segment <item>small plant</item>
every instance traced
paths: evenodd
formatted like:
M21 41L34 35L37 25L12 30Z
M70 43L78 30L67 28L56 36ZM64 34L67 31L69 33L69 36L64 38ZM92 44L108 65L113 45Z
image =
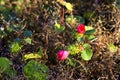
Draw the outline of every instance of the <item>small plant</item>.
M30 80L47 80L47 75L49 71L49 68L45 65L41 64L41 63L34 60L32 60L28 62L24 67L24 72L26 77Z
M0 75L1 73L3 77L7 75L8 78L11 78L15 77L16 73L16 71L11 68L12 62L8 60L8 59L4 57L0 57Z
M73 34L76 39L76 43L68 46L67 49L71 55L81 54L82 59L86 60L86 61L90 60L93 54L91 47L92 46L88 43L85 42L88 42L94 39L93 34L95 31L95 29L91 27L87 26L83 25L85 24L80 24L78 25L76 30L74 30L74 34ZM67 58L68 54L67 53L67 57L66 54L64 59L61 59L58 57L59 60L65 60ZM59 56L59 51L58 54Z

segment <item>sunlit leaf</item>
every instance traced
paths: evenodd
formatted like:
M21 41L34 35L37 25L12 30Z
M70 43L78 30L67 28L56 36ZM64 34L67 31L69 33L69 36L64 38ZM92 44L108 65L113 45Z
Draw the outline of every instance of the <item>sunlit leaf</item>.
M85 35L91 35L95 33L95 29L94 28L90 26L86 26L85 28L86 30Z
M73 7L71 3L67 2L66 1L65 7L70 11L74 10L73 9Z
M5 4L5 0L0 0L0 5L4 5Z
M93 55L93 53L90 45L86 43L86 44L83 45L84 49L84 50L81 51L81 55L82 59L86 60L87 61L91 59Z
M31 53L29 54L25 54L23 58L25 60L38 58L42 58L41 57L39 54L35 53Z
M93 54L91 49L89 48L87 48L81 51L81 55L82 59L86 60L86 61L90 60Z
M58 1L61 5L65 5L65 1L63 0L57 0L57 3Z
M11 51L14 53L18 53L16 52L20 51L23 46L24 45L22 45L18 42L13 42L11 46Z
M31 39L30 38L26 38L25 41L30 44L31 44Z

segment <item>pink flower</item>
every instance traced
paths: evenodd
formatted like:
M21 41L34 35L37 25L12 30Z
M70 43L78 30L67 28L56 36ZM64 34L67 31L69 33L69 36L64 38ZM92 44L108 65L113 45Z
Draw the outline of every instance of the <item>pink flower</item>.
M79 24L77 27L77 32L81 34L84 34L85 30L85 25L83 24Z
M69 52L64 50L60 50L57 54L58 59L60 60L64 60L68 57L69 53Z

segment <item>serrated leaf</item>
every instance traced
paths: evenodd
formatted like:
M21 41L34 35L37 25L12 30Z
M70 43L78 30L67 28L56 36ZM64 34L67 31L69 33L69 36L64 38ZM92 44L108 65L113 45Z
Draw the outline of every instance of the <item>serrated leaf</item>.
M26 38L25 41L30 44L31 44L31 39L30 38Z
M32 53L24 55L23 59L26 60L30 59L41 58L41 56L39 54L35 53Z
M110 44L109 43L108 48L110 51L111 52L117 52L117 48L114 44Z

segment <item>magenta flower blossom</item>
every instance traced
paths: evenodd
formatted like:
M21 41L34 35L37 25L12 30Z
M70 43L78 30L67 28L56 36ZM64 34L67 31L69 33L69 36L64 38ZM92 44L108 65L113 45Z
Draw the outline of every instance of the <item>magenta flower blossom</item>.
M85 30L85 25L83 24L79 24L77 27L77 32L81 34L84 34Z
M64 60L68 57L69 53L69 52L64 50L60 50L57 54L58 59L60 60Z

